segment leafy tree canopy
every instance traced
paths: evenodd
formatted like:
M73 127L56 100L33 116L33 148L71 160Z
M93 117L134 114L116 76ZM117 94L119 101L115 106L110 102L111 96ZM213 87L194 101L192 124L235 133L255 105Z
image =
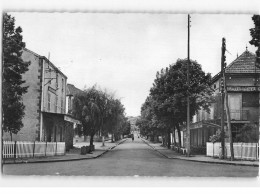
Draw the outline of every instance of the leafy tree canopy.
M122 134L126 126L126 118L124 113L125 109L119 100L110 95L105 91L99 90L94 86L82 92L75 95L73 103L73 109L72 114L78 119L82 121L83 127L83 133L86 137L88 134L91 138L90 145L93 145L93 136L101 131L103 135L109 133L111 133L118 136Z
M172 64L165 68L158 71L149 95L146 100L141 109L141 117L137 123L142 133L146 135L163 134L167 132L169 137L169 129L175 127L178 129L179 140L180 138L180 132L179 125L187 122L187 94L190 98L190 112L191 118L198 110L202 108L209 112L210 111L209 106L213 100L212 95L213 91L210 86L211 82L211 75L204 72L199 64L195 61L191 61L189 70L190 74L190 82L188 86L187 81L187 65L188 61L179 59L175 64Z
M158 118L163 119L169 122L172 126L172 122L176 122L180 124L186 122L187 114L187 94L190 98L190 112L191 116L195 115L195 114L201 107L209 112L210 103L212 99L211 95L213 91L210 86L211 76L203 71L200 64L195 61L191 61L190 68L190 82L188 87L187 82L187 60L177 60L177 62L164 69L157 73L153 86L150 91L150 94L153 99L153 109Z
M260 47L259 49L260 43L260 15L254 15L252 18L253 21L255 25L255 27L250 29L250 34L252 38L249 42L250 44L255 46L256 48L257 46L256 55L256 65L259 69L260 67Z
M21 27L15 28L15 18L8 14L4 12L3 19L3 80L3 126L3 130L7 132L16 134L23 126L22 119L24 115L24 106L22 102L22 95L26 93L28 88L23 85L26 82L22 79L22 75L28 70L29 62L24 62L21 57L25 44L22 40L23 39L22 34L21 36L22 31Z

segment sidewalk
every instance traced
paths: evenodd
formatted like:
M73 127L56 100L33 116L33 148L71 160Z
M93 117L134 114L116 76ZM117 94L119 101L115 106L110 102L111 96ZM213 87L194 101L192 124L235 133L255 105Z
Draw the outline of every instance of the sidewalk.
M97 158L101 156L118 145L127 140L123 139L116 142L112 143L109 141L105 142L105 146L102 146L102 142L94 142L95 148L95 152L94 150L91 154L81 155L80 152L80 148L83 146L89 145L89 142L82 142L74 144L74 148L72 149L64 155L62 156L51 156L47 157L27 158L7 159L4 160L4 164L11 164L30 163L39 163L56 162L73 161L78 160L93 159Z
M160 143L153 143L147 140L143 139L142 139L145 143L158 152L165 157L169 159L177 159L195 162L211 163L218 164L234 165L245 166L250 166L259 167L259 161L249 161L239 160L233 161L223 160L217 159L219 158L208 157L205 155L193 155L189 157L186 157L186 156L176 152L173 150L169 149L165 147L162 147Z

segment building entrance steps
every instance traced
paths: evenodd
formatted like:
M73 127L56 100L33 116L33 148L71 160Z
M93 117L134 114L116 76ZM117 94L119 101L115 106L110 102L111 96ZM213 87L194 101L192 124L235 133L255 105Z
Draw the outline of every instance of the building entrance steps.
M245 166L252 166L259 167L259 160L257 161L252 161L238 160L232 161L226 160L222 160L218 158L208 157L205 155L193 155L189 157L186 156L179 153L175 151L162 146L161 143L154 143L142 138L143 142L144 142L148 145L153 149L158 152L165 157L169 159L177 159L195 162L199 162L208 163L232 165Z

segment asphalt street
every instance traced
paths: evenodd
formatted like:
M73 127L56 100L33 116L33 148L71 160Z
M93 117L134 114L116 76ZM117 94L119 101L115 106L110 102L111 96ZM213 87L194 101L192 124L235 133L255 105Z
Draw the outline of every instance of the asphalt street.
M78 161L45 163L15 164L4 165L4 175L42 175L65 176L73 175L74 176L167 176L178 177L182 176L203 177L256 177L258 174L258 167L240 166L217 164L212 164L195 162L173 159L168 159L152 149L139 138L135 137L134 142L129 138L124 143L119 145L115 148L97 159L91 159Z

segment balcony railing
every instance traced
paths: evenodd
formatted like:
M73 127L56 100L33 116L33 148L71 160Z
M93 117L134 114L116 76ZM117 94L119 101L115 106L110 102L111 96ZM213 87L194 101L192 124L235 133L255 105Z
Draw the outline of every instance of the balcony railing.
M249 110L237 110L231 109L230 112L230 116L231 120L240 120L244 121L248 120L249 114Z

